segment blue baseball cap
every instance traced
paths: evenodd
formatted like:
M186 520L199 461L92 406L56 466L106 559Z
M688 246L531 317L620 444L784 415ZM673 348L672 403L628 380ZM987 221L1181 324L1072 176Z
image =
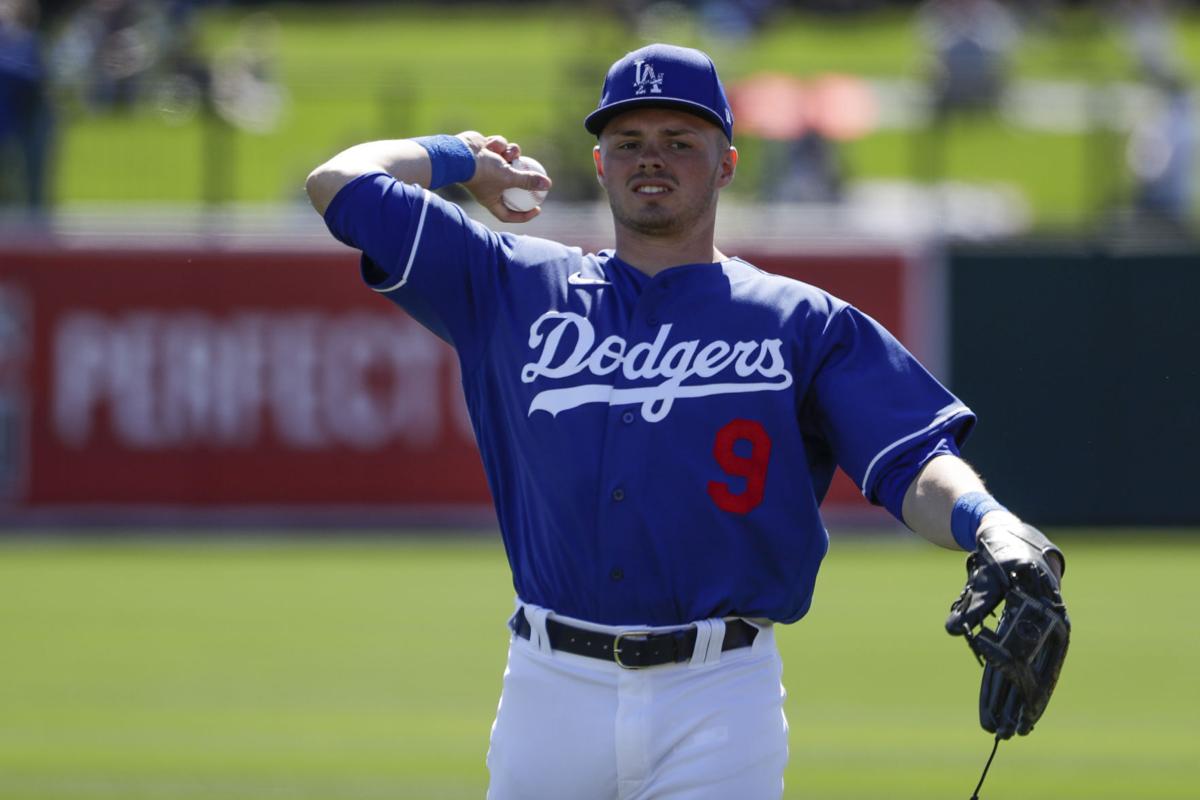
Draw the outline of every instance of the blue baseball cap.
M674 108L694 114L720 127L731 142L733 138L733 115L715 66L706 54L698 50L665 44L652 44L629 53L612 65L606 76L598 108L587 116L584 123L587 130L597 137L612 118L631 109L644 106Z

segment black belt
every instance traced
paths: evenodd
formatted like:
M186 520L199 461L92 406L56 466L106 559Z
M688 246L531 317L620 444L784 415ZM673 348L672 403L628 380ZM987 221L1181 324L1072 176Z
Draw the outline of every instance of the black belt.
M614 634L582 629L546 618L546 630L553 650L610 661L629 670L688 661L693 657L698 631L694 626L672 632L655 633L633 630ZM754 642L759 629L739 618L726 621L722 652L749 646ZM530 639L531 627L521 607L510 621L510 628L521 638Z

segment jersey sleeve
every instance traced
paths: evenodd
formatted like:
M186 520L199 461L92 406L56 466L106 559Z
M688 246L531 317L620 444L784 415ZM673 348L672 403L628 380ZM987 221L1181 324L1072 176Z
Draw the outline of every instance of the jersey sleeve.
M823 357L813 378L812 397L821 427L839 465L853 479L869 502L884 506L902 522L901 509L903 495L924 464L939 454L956 454L976 420L972 411L934 378L899 341L873 319L854 308L844 304L829 317L822 338Z
M424 326L456 348L465 360L481 349L495 314L494 294L500 272L506 267L510 248L504 237L469 218L462 209L419 186L401 182L383 172L356 177L339 191L324 214L326 225L337 240L362 251L362 275L369 286L405 309Z

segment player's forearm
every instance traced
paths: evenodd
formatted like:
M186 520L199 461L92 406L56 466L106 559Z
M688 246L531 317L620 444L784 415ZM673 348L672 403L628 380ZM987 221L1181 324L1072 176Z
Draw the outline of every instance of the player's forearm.
M945 455L934 458L927 463L906 491L902 511L905 522L911 529L932 542L948 548L961 549L951 531L951 520L955 502L964 495L973 492L986 492L983 482L968 464L956 456ZM981 520L980 528L1003 521L1017 521L1009 511L995 510L987 513Z
M312 171L305 182L306 191L314 208L322 215L342 187L360 175L381 171L388 173L400 181L428 187L431 179L432 167L429 153L422 145L412 139L400 139L369 142L353 146L343 151Z
M341 189L358 176L380 171L388 173L401 182L434 189L457 182L468 190L477 202L504 222L527 222L541 213L538 205L520 212L505 203L505 190L518 189L545 194L553 186L550 178L541 171L523 166L519 169L513 164L520 155L520 147L499 135L485 136L475 131L465 131L456 135L423 136L416 139L378 141L352 146L312 171L306 182L306 190L314 207L322 215Z

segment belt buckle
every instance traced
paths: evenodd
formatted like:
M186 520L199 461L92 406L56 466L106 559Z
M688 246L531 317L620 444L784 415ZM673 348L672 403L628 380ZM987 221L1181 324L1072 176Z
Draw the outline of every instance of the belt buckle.
M621 659L620 653L621 653L620 645L622 638L637 637L643 637L642 641L646 641L654 632L646 630L633 630L619 633L615 635L612 648L614 660L617 665L624 669L633 670L643 669L644 667L637 665L626 664Z

